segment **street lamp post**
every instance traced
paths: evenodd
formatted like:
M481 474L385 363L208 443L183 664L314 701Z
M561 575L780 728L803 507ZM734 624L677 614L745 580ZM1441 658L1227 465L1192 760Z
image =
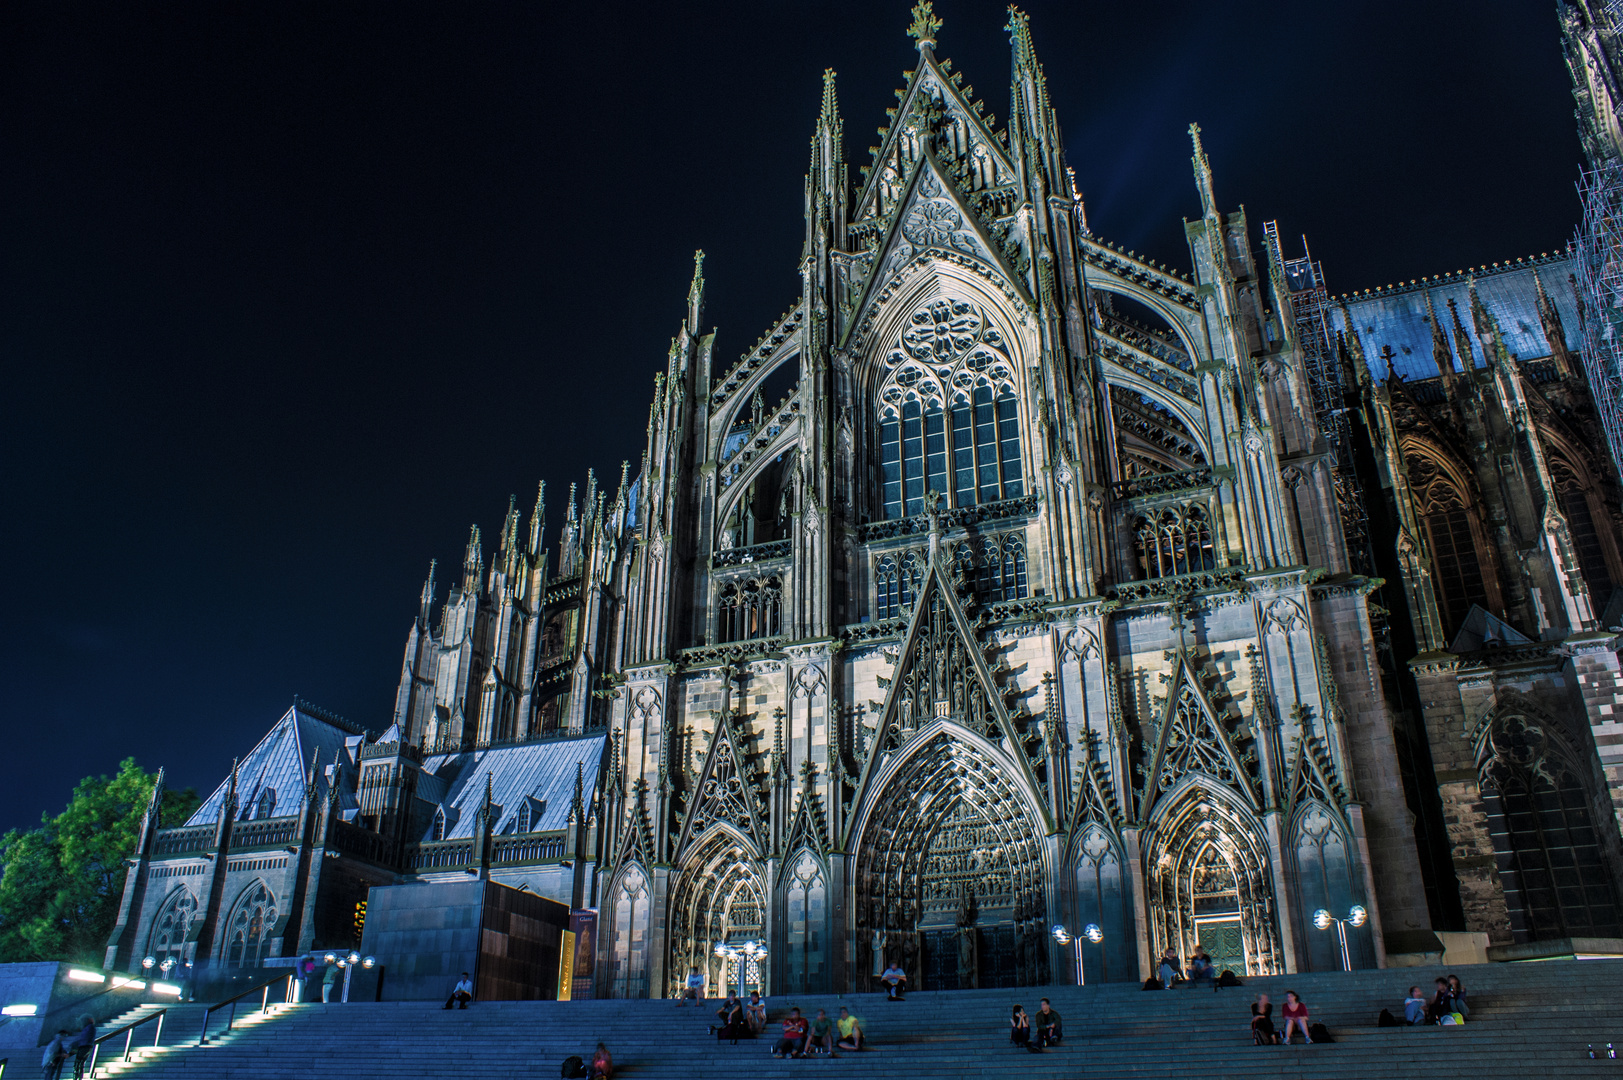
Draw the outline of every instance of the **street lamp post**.
M1326 909L1322 908L1315 912L1314 923L1319 930L1327 930L1333 923L1337 929L1343 970L1351 972L1351 967L1346 928L1347 926L1360 927L1367 921L1367 910L1360 905L1353 905L1345 919L1334 916Z
M745 985L746 971L749 961L760 963L769 953L765 945L753 940L747 940L735 945L723 942L716 945L715 955L725 961L732 960L738 964L738 995L741 1000L745 995ZM725 986L725 975L722 982Z
M1076 945L1076 958L1079 981L1078 985L1085 985L1085 963L1083 958L1081 937L1093 944L1099 944L1104 936L1100 927L1094 923L1089 923L1083 929L1080 938L1074 938L1063 924L1056 924L1051 931L1054 940L1063 947L1074 940Z

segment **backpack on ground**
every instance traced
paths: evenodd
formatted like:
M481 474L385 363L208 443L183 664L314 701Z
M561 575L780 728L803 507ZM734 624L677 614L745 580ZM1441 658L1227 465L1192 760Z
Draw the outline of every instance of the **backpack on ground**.
M564 1059L561 1068L561 1077L565 1080L575 1080L588 1077L588 1070L582 1058L577 1055L572 1055Z
M1225 969L1217 979L1216 985L1222 987L1238 987L1243 985L1242 981L1236 976L1232 970Z
M1333 1043L1334 1041L1325 1025L1321 1022L1310 1023L1308 1030L1310 1043Z
M1378 1019L1378 1027L1384 1028L1401 1026L1400 1022L1390 1010L1383 1008Z

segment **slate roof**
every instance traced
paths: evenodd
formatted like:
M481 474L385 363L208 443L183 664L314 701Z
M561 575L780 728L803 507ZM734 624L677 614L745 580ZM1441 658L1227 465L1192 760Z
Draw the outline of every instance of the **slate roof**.
M1434 362L1431 327L1426 315L1425 292L1430 291L1434 308L1452 344L1452 320L1446 303L1454 299L1477 367L1487 365L1475 334L1468 288L1471 271L1332 299L1327 313L1332 330L1345 330L1347 324L1338 305L1344 304L1357 330L1372 376L1380 381L1386 377L1385 363L1378 358L1384 346L1393 348L1393 370L1407 381L1434 378L1439 374ZM1508 349L1518 361L1550 356L1538 315L1534 277L1535 270L1559 313L1569 350L1580 351L1578 304L1570 278L1569 259L1560 256L1505 264L1498 269L1474 270L1477 292L1485 308L1496 317Z
M238 821L258 816L260 798L266 790L274 791L274 808L270 816L297 814L312 754L316 755L324 771L347 741L358 740L351 732L294 707L290 709L238 765ZM228 775L185 824L189 826L218 822L230 780ZM347 809L355 806L352 792L340 791L340 806Z
M417 797L439 802L446 810L445 840L471 837L475 819L485 796L486 776L490 777L493 803L501 809L496 819L496 833L513 832L524 800L530 801L532 831L564 829L570 809L578 763L583 766L583 801L590 805L607 737L598 734L460 753L433 755L425 759ZM430 788L433 782L444 783L444 793L436 799ZM432 840L432 822L421 839Z

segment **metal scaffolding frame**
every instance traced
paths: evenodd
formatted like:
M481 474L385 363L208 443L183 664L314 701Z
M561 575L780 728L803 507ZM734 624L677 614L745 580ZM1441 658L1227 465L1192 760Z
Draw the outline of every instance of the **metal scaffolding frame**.
M1312 260L1304 238L1302 258L1284 259L1275 220L1263 224L1269 259L1283 271L1295 328L1294 337L1303 360L1318 428L1326 440L1331 462L1331 472L1350 565L1354 573L1374 575L1374 559L1370 548L1369 527L1360 483L1354 467L1352 439L1346 399L1348 386L1326 313L1328 297L1320 264Z
M1623 163L1612 161L1582 172L1578 187L1584 215L1569 249L1579 301L1580 325L1583 342L1582 362L1606 435L1615 468L1623 475Z

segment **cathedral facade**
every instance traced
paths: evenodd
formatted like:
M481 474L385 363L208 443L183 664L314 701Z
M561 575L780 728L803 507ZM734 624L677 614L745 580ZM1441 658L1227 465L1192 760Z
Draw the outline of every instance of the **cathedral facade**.
M1457 931L1514 951L1623 935L1618 908L1623 690L1610 596L1623 577L1618 489L1580 360L1583 314L1560 254L1333 298L1316 263L1221 204L1197 126L1190 129L1200 216L1185 223L1191 269L1182 273L1112 245L1089 228L1024 14L1011 8L1012 103L1000 126L935 50L940 25L926 1L913 10L917 60L867 167L850 175L832 72L826 74L807 175L800 297L741 359L724 363L704 326L702 254L649 411L645 454L610 496L590 479L549 544L542 500L527 521L510 505L489 566L477 528L444 604L431 574L409 639L393 715L381 736L294 709L274 772L300 799L296 818L253 800L244 764L188 824L145 836L108 963L150 948L180 894L166 866L196 865L209 884L184 896L193 957L229 964L237 899L257 887L289 897L257 956L323 947L366 885L476 874L539 891L598 915L593 986L599 996L673 996L690 969L779 992L861 989L893 958L925 989L1143 979L1162 950L1205 949L1241 975L1341 968L1343 949L1315 914L1344 918L1353 967L1425 962ZM293 868L278 885L231 839L271 829ZM766 945L763 958L731 958L744 940Z

